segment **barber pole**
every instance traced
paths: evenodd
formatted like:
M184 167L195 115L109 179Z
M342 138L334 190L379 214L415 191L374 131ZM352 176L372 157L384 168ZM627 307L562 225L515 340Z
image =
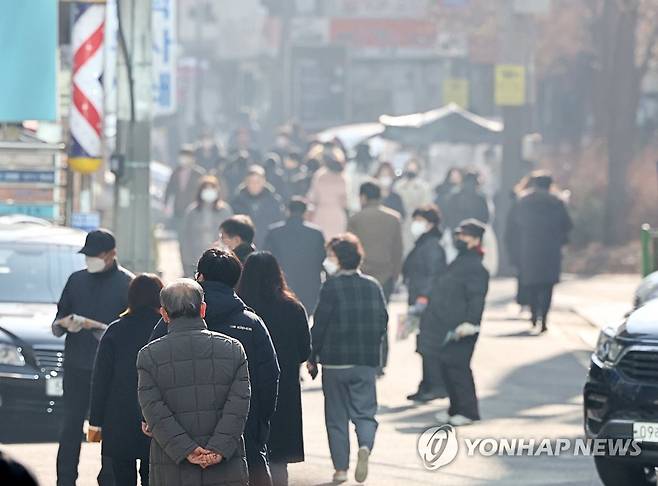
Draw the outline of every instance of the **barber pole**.
M72 75L72 92L70 124L71 138L69 152L69 164L74 170L85 173L90 173L99 169L102 161L103 107L103 87L105 12L104 2L80 1L72 4L72 46L73 52Z

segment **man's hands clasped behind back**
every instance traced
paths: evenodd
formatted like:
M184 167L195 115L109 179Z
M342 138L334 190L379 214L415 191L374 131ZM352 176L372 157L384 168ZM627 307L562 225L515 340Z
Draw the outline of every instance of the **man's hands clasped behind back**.
M197 447L187 458L190 463L198 465L205 470L208 467L219 464L223 459L222 455L211 451L201 447Z

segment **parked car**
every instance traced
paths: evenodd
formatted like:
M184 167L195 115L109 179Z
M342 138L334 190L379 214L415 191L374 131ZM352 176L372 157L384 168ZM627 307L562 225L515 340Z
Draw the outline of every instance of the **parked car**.
M606 486L656 484L655 469L658 464L658 300L650 300L630 314L616 327L608 327L601 332L595 351L592 355L588 378L584 391L584 418L586 435L590 438L636 440L640 446L641 453L634 457L630 455L622 457L600 456L595 458L597 470L602 481Z
M76 252L84 245L85 233L78 230L25 219L6 219L0 222L0 429L13 423L25 424L47 417L49 425L56 425L63 392L64 339L53 337L50 326L56 314L56 304L69 275L73 272L84 268L84 257Z

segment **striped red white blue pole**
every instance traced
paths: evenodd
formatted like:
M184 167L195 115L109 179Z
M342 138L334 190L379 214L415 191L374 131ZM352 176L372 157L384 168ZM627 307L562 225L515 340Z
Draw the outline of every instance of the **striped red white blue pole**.
M103 86L105 15L105 4L95 1L79 1L72 4L72 46L73 52L70 127L71 136L69 154L69 163L74 170L87 173L96 171L101 166L102 158L103 106Z

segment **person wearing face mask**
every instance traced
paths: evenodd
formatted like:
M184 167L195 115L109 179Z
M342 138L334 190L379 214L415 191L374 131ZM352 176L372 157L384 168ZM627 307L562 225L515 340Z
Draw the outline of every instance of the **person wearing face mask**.
M180 240L181 259L185 276L190 277L194 274L198 257L218 239L217 230L221 223L233 215L231 207L221 198L220 183L216 177L207 176L201 179L197 192L196 200L186 213Z
M179 232L182 230L183 219L188 208L193 202L196 194L200 179L205 175L205 170L197 165L195 157L195 147L187 144L181 147L179 154L179 165L173 171L165 191L164 202L173 225L174 229Z
M400 195L407 215L416 208L427 205L432 203L432 194L430 185L420 175L420 163L412 158L406 164L403 175L393 186L393 190ZM411 233L411 222L408 218L403 225L403 238L405 255L413 248L414 243L414 239Z
M489 274L482 262L483 258L482 241L485 231L484 223L474 219L462 221L454 233L455 246L458 250L458 256L436 280L430 293L428 305L421 319L419 341L419 351L431 366L435 366L441 372L450 400L450 405L447 411L435 415L440 424L448 423L454 426L467 425L480 419L477 397L470 364L479 332L489 283Z
M59 323L63 320L94 321L109 325L119 317L128 306L128 289L134 275L117 263L116 241L112 233L106 230L101 229L88 233L84 247L79 251L85 256L87 269L76 272L69 276L59 301L55 320L52 326L52 333L57 337L65 335L64 388L64 414L57 458L57 486L74 486L77 478L82 432L89 405L93 365L98 345L99 334L84 326L74 328L77 332L69 331ZM103 466L98 478L100 486L113 484L110 461L103 457Z
M380 164L374 176L378 181L380 185L382 194L382 205L399 213L402 220L406 220L407 214L402 199L398 193L392 188L396 180L395 170L390 162L385 161Z
M334 470L333 483L347 482L350 458L349 421L354 424L357 437L358 449L355 478L360 484L367 479L369 458L373 448L378 424L375 417L377 410L376 375L381 358L381 346L387 331L388 317L387 308L381 286L375 279L361 273L359 269L363 255L363 248L357 236L349 233L331 239L327 246L326 270L331 275L321 289L319 302L314 314L314 324L311 330L312 352L306 367L314 379L318 372L318 363L322 364L322 384L325 406L325 420Z
M254 225L250 217L245 215L237 215L227 219L220 225L219 232L219 239L223 247L233 252L243 264L251 253L258 251L253 242L255 231Z
M439 228L441 219L438 208L432 204L415 210L412 216L411 231L415 239L415 246L406 258L403 265L403 278L408 290L408 296L409 314L421 317L428 304L433 284L446 270L446 255L441 243L442 234ZM410 395L406 399L419 402L426 402L447 396L441 373L436 364L431 365L430 360L421 354L423 376L417 392ZM417 343L417 349L421 344Z

